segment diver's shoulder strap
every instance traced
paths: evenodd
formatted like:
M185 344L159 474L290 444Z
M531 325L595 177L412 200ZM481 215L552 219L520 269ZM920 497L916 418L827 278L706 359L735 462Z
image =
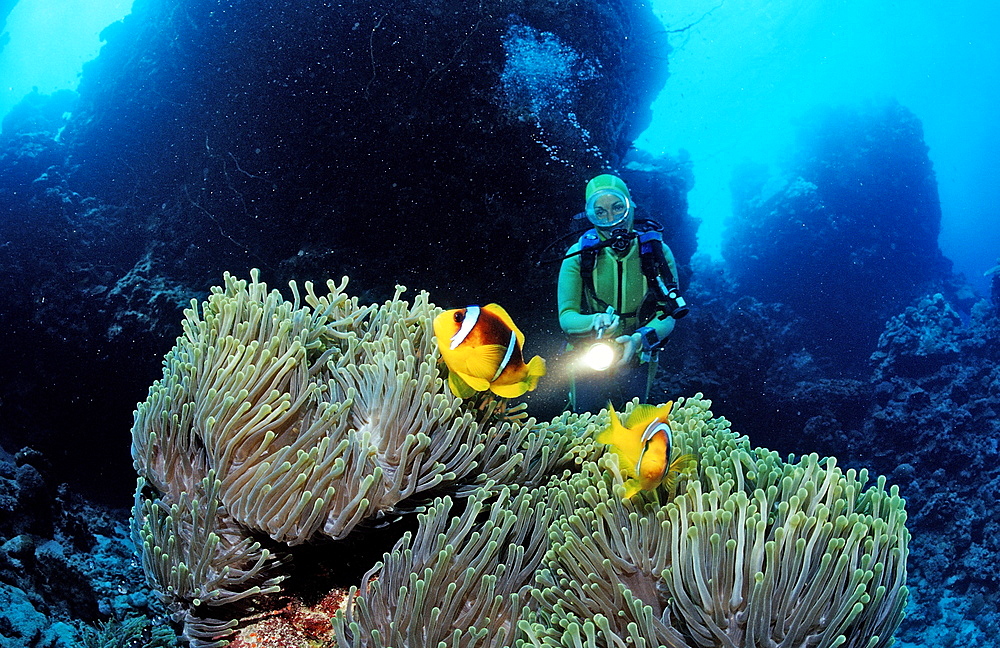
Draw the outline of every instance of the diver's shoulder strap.
M647 281L647 291L638 310L639 321L647 321L654 317L657 306L664 293L671 287L677 287L677 278L666 258L662 234L656 229L647 229L643 231L637 231L640 249L640 263L642 271Z
M647 280L648 285L653 286L662 277L667 283L676 285L677 281L665 256L663 238L659 229L654 226L643 227L637 223L636 232L638 242L641 269ZM601 242L596 229L592 228L584 233L579 239L581 280L585 296L601 310L605 310L609 305L597 297L593 278L598 252L597 245Z
M597 304L600 311L606 310L609 305L597 297L593 277L598 251L597 245L601 242L595 227L585 232L579 239L580 257L580 273L585 298L589 298L589 303ZM588 301L584 298L581 303L581 307L587 306Z

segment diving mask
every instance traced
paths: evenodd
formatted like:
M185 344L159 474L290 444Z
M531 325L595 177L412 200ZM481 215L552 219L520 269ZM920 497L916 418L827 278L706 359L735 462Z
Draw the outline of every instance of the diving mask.
M602 228L611 228L624 222L631 213L633 206L630 199L623 193L614 189L604 189L595 192L587 201L585 211L587 217L594 226Z

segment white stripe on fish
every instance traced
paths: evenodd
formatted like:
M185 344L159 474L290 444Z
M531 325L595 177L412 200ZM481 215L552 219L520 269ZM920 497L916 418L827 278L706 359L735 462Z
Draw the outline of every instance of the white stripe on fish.
M492 382L497 380L509 363L517 344L516 334L512 331L507 347L505 356L499 365L491 381Z
M475 326L478 321L480 313L480 307L476 306L470 306L466 308L465 317L459 330L451 338L450 345L450 349L454 350L457 347L464 341Z

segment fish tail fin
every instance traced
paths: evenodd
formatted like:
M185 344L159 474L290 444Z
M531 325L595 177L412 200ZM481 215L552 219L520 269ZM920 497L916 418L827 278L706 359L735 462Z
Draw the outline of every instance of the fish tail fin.
M528 362L527 366L528 372L525 381L527 385L527 390L532 391L536 388L539 378L546 374L546 361L541 357L536 355Z
M546 374L546 361L541 357L536 355L527 364L529 378L534 378L536 383L538 378Z

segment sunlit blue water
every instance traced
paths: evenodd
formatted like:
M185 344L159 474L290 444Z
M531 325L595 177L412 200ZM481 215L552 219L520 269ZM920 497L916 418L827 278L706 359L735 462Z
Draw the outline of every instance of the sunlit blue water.
M730 211L729 181L732 167L746 159L777 166L793 141L796 119L815 105L895 98L921 119L939 184L942 207L941 249L980 291L988 289L982 275L1000 255L1000 124L995 115L1000 93L1000 39L995 36L1000 20L1000 4L986 0L686 0L655 0L653 7L673 35L669 80L654 107L654 123L636 144L655 153L690 152L697 182L690 196L691 213L704 220L698 239L705 250L717 252L722 223Z
M19 0L10 12L3 29L9 36L9 42L0 52L0 115L6 115L10 109L35 87L44 95L63 88L76 89L83 63L97 56L100 46L99 33L108 25L120 19L130 11L133 0ZM0 13L0 25L4 18Z

